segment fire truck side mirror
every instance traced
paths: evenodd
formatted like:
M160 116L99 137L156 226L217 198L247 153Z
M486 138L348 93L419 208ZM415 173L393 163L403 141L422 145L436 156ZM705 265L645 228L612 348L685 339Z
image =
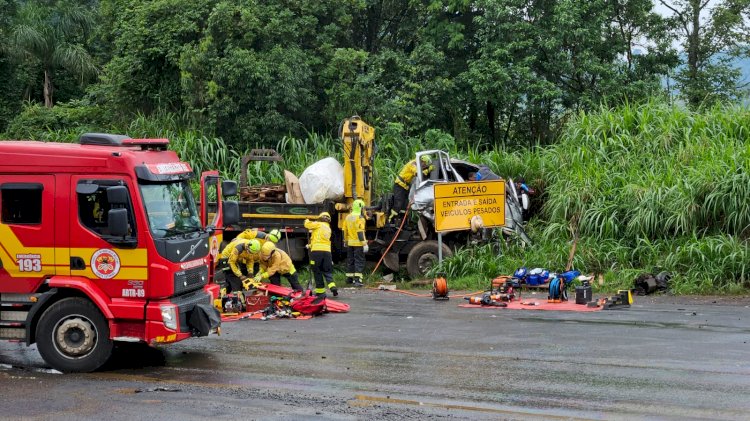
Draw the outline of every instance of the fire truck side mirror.
M222 204L222 216L224 227L235 225L239 222L239 206L237 201L224 201Z
M108 212L108 226L109 234L116 237L123 237L128 235L128 213L127 209L123 208L117 208L115 209L110 209Z
M123 206L127 205L128 201L128 189L124 186L113 186L107 188L107 198L110 205L117 206Z
M226 180L222 181L222 194L224 198L233 196L237 195L237 182L232 180Z

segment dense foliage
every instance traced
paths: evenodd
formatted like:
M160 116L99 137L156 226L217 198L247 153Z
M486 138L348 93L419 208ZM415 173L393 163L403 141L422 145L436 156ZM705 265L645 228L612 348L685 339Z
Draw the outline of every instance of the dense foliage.
M523 176L543 194L534 203L542 208L528 227L536 243L526 249L512 242L460 251L442 267L453 277L487 278L523 265L563 268L575 238L575 267L602 274L606 286L629 285L637 272L661 269L675 271L678 292L734 291L748 284L750 205L748 167L748 111L729 104L746 96L731 60L747 53L750 0L699 2L691 0L342 0L195 0L0 0L0 138L72 141L86 131L120 132L136 137L168 137L172 147L197 170L216 169L237 180L241 155L254 146L275 147L285 158L284 166L257 162L249 168L252 182L280 182L285 167L298 175L318 158L340 155L337 127L343 118L357 114L377 128L378 153L375 162L379 193L389 190L393 172L419 148L441 148L460 158L485 163L504 176ZM655 2L671 10L669 17L654 13Z
M509 273L521 266L540 267L561 270L565 267L574 238L579 238L573 266L587 272L603 274L608 287L631 286L636 275L642 272L667 270L675 273L675 292L731 292L750 287L750 143L750 110L738 107L719 107L699 113L657 103L582 114L568 124L559 144L529 153L527 175L545 188L543 213L531 223L530 231L537 244L527 249L513 244L504 247L500 259L493 248L463 250L442 269L457 277L471 273L487 277L499 273ZM497 154L483 157L491 160L502 174L517 174L504 168L517 168L515 155Z
M167 112L180 115L195 128L239 147L255 144L272 145L285 135L300 137L309 132L333 135L340 120L354 113L379 126L400 123L410 135L437 128L454 136L459 143L490 149L496 145L529 145L554 143L568 117L599 106L638 102L655 95L672 95L661 85L666 76L676 75L678 87L692 106L740 96L736 73L724 58L744 54L748 5L746 0L721 0L712 8L695 8L692 1L666 1L674 11L672 18L656 14L653 0L542 1L538 0L351 0L343 1L171 0L0 0L0 69L6 77L0 78L0 132L5 131L24 100L43 103L68 102L105 108L108 127L123 127L136 116ZM700 26L684 27L695 15ZM686 54L677 54L676 45L682 45Z

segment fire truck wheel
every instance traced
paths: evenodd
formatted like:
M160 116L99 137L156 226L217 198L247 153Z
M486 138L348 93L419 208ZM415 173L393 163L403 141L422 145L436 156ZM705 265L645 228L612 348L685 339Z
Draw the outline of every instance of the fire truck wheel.
M406 265L409 276L413 279L423 278L431 267L438 262L438 242L433 240L421 242L414 246L409 252ZM452 250L445 244L443 244L443 258L452 256Z
M51 305L40 318L36 332L36 340L39 351L44 360L54 368L63 372L90 372L102 366L111 356L113 348L113 342L110 338L108 323L95 305L86 299L82 298L66 298Z

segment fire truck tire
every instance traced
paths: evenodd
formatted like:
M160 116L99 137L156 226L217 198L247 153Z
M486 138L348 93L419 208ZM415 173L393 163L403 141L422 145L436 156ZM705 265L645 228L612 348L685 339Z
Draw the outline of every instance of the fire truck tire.
M417 279L424 278L427 272L438 260L438 242L433 240L421 242L413 247L408 253L406 265L408 274L413 279ZM452 256L452 251L446 244L442 244L443 258Z
M49 307L40 318L36 333L36 340L39 352L45 361L55 369L64 372L88 372L93 371L102 366L110 358L113 348L113 342L110 338L108 322L93 303L83 298L74 297L60 300Z

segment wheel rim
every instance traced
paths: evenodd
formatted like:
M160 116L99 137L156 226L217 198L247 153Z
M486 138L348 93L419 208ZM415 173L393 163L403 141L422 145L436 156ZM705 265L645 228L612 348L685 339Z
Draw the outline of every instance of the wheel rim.
M438 256L433 253L426 253L419 257L418 266L420 273L425 274L434 264L438 260Z
M53 343L58 353L66 358L77 359L85 357L91 353L96 346L98 334L95 326L91 320L84 316L80 315L73 315L60 320L55 326L53 330Z

